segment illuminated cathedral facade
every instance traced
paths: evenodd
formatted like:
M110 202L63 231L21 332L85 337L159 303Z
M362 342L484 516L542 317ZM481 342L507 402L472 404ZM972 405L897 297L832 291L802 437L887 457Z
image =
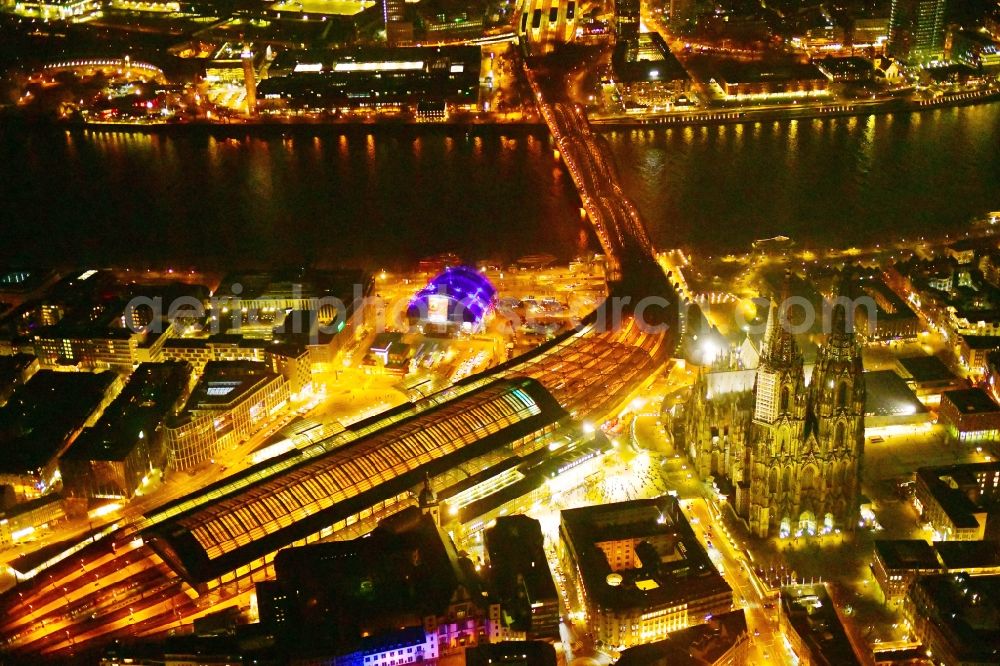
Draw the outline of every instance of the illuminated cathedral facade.
M864 439L864 408L865 392L861 350L841 304L832 309L831 334L820 349L808 383L801 352L788 326L779 325L778 307L772 304L757 368L700 374L685 414L685 445L695 468L703 479L714 478L730 491L736 512L745 520L751 532L758 537L815 535L853 527L857 522Z

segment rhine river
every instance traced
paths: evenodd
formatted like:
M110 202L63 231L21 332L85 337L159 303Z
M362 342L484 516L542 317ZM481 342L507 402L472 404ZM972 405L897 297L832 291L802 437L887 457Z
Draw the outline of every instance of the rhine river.
M549 253L566 260L594 246L570 179L553 155L547 134L542 129L488 128L471 132L438 128L310 129L232 141L180 126L154 135L0 126L0 262L25 265L60 263L247 267L299 263L396 267L436 253L454 252L470 261L487 258L509 261L531 253ZM661 247L683 246L707 253L745 250L754 239L785 233L806 246L859 244L913 235L942 234L1000 206L1000 104L902 115L649 130L620 130L606 134L626 188L642 210L655 243Z

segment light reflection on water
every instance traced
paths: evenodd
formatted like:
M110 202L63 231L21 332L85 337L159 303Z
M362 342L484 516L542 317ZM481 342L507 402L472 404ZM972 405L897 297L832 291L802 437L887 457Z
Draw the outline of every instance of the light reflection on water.
M578 201L570 180L551 156L545 132L520 129L476 135L417 129L312 135L296 133L226 139L198 132L152 135L117 132L69 132L35 129L17 135L0 130L0 199L4 206L4 243L0 244L0 262L37 263L77 262L134 263L179 262L196 266L217 262L246 266L313 262L329 265L401 266L436 253L455 252L471 262L486 257L510 261L527 254L548 252L566 261L586 248L586 225L579 218Z
M647 132L609 132L607 136L620 169L625 187L643 212L655 243L663 247L682 245L709 252L746 249L752 240L784 233L808 245L855 244L901 236L942 233L965 224L972 218L1000 208L1000 104L937 110L931 113L767 122L729 129L680 127L657 129L647 139Z

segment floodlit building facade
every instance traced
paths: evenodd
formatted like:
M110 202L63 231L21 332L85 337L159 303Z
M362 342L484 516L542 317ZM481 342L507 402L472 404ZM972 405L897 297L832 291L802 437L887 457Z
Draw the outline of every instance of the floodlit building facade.
M833 331L820 352L807 385L802 357L792 333L779 320L777 306L772 306L760 365L757 369L752 392L724 397L721 404L715 404L705 381L700 378L686 411L685 439L693 462L702 477L722 478L732 490L737 513L746 519L753 534L761 537L817 534L852 527L857 518L860 468L864 438L865 390L860 347L841 307L834 308Z
M705 622L711 617L731 610L732 591L719 574L684 517L675 498L667 496L656 500L640 500L561 511L559 548L566 570L574 574L585 601L590 621L598 639L619 649L664 639L669 633Z
M216 361L207 363L202 379L195 388L183 412L167 421L165 428L170 469L184 470L197 465L234 446L257 431L288 404L289 396L288 384L284 377L269 370L264 364L244 361Z
M921 65L944 59L945 35L945 18L946 0L893 0L891 7L889 40L887 47L887 54L911 65Z

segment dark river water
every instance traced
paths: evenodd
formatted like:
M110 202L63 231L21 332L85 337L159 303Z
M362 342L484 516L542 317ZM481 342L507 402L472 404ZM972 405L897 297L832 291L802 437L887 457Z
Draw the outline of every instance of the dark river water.
M1000 210L1000 103L922 113L657 130L620 131L607 134L626 188L644 214L654 242L662 246L687 246L707 252L746 249L753 240L783 234L809 246L860 244L916 235L944 234L987 212Z
M250 266L297 263L329 265L400 266L437 253L454 252L471 261L484 258L511 260L530 253L547 253L569 260L594 242L580 219L576 194L542 130L487 129L478 134L437 128L378 128L374 131L330 129L230 140L187 128L155 135L0 126L0 260L7 264L102 263ZM627 189L646 217L654 241L661 247L684 246L709 253L745 249L753 239L784 233L807 245L840 245L917 234L942 233L988 211L1000 209L1000 104L895 116L759 123L740 126L621 131L606 134Z

